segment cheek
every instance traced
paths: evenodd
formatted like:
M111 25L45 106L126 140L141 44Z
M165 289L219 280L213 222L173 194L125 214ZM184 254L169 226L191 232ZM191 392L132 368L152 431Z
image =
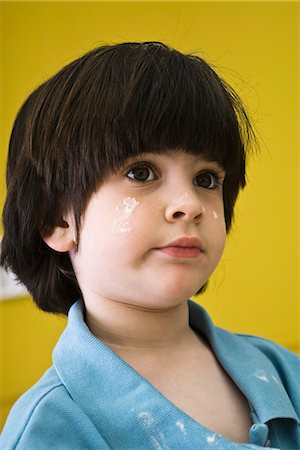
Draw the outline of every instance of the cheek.
M223 250L225 243L227 234L226 233L226 228L224 212L222 206L219 207L212 208L207 211L207 213L209 216L209 222L211 227L212 233L212 234L215 238L216 243L220 249L221 250Z
M112 217L111 226L112 234L117 235L132 232L134 225L134 221L135 211L140 203L138 200L132 197L126 197L120 201L116 206Z
M226 226L224 212L222 208L218 208L220 209L213 209L209 211L210 216L211 218L210 219L213 225L214 226L221 230L223 229L223 231L226 235Z
M213 209L212 214L213 219L219 220L219 216L217 212L214 210Z
M97 203L96 207L91 207L87 212L83 224L80 241L89 247L94 246L94 251L97 247L105 249L109 245L110 247L113 242L119 242L122 237L126 240L128 234L129 234L134 230L136 221L135 216L140 202L136 198L130 197L125 197L121 199L108 199Z

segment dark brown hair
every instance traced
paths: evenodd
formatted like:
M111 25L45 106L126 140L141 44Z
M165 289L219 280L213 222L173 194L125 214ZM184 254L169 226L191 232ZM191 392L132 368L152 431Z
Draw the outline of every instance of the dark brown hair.
M46 245L40 236L52 231L66 210L74 209L78 238L80 233L80 220L91 195L101 183L130 157L143 152L162 152L167 149L183 149L191 154L204 156L221 164L226 172L223 195L227 232L231 227L234 206L239 190L245 186L245 170L246 150L254 136L250 122L240 99L230 86L199 56L183 54L159 42L130 42L96 48L68 65L34 91L23 104L15 121L10 140L7 169L7 195L3 213L4 232L0 264L7 269L11 269L26 287L42 310L67 314L70 307L81 295L68 253L57 253Z

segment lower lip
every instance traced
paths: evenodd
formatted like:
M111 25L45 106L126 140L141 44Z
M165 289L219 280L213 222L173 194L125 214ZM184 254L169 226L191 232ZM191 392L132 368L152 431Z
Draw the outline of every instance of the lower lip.
M196 258L201 254L201 250L199 248L195 247L165 247L163 248L159 248L158 250L164 253L174 257L181 258Z

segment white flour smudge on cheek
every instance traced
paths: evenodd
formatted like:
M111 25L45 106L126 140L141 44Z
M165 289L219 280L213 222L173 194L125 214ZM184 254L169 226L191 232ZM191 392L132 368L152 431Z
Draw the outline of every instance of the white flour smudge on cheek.
M136 199L131 197L127 197L122 200L116 207L116 216L113 220L112 226L112 230L113 234L118 234L127 233L132 230L132 226L130 222L130 218L133 212L140 203Z

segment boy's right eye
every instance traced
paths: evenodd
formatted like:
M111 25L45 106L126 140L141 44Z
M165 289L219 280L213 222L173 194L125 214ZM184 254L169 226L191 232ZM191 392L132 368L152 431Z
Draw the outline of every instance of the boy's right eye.
M126 174L127 177L136 182L147 182L152 181L155 179L155 175L153 169L147 165L142 165L136 166L131 168Z

